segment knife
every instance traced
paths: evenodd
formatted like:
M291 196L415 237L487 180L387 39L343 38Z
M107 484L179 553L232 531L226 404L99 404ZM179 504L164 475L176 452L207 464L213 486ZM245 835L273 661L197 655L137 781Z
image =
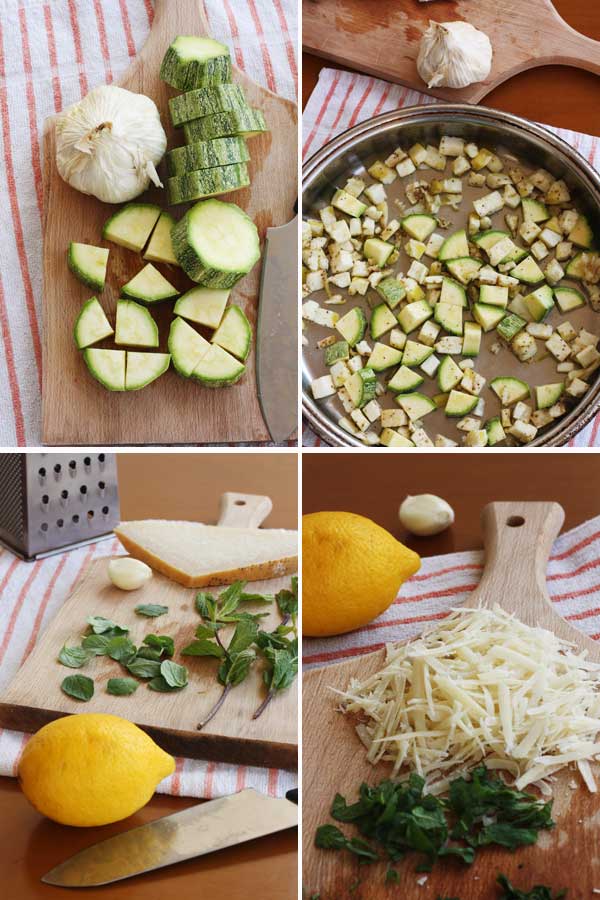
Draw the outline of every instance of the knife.
M257 354L257 383L259 400L264 420L273 441L278 444L287 439L297 427L298 412L298 219L296 215L293 220L282 226L267 229L266 242L262 268L258 321Z
M235 794L200 804L116 835L81 851L43 876L41 880L48 884L65 887L92 887L108 884L206 854L293 827L298 825L297 790L289 791L285 798L279 799L264 796L251 788Z

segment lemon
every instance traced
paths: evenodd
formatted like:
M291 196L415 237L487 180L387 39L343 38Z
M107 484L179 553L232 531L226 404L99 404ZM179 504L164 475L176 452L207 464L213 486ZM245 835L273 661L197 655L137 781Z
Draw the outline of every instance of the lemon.
M303 635L311 636L325 636L343 633L359 628L380 615L394 600L401 585L420 568L420 557L393 537L389 532L366 517L346 512L319 512L303 516L302 535L302 610Z
M139 728L125 719L108 714L82 713L61 718L50 723L38 731L26 745L18 765L18 775L23 792L37 810L54 821L71 826L99 826L126 818L141 808L150 800L158 783L174 771L174 759L162 750Z

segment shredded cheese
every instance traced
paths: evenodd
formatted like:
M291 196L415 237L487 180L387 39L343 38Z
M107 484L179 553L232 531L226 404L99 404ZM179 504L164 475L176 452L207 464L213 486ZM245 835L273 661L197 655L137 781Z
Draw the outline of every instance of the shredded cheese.
M385 666L362 683L354 679L342 695L342 711L361 717L356 731L367 749L367 758L373 765L382 760L393 762L392 778L413 770L424 777L429 793L443 793L452 777L466 773L484 759L488 767L506 772L520 790L534 783L548 794L551 776L565 766L575 763L589 791L597 791L590 761L600 759L600 666L546 629L530 627L497 607L493 609L453 610L450 616L419 639L403 645L387 645Z

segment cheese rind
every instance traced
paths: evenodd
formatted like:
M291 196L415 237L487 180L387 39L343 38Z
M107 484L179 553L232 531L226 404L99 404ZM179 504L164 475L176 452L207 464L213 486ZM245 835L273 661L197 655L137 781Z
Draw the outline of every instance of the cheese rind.
M295 573L298 565L297 532L279 529L233 528L203 525L199 523L148 519L122 523L115 529L115 533L127 551L134 557L143 561L172 580L187 587L228 584L238 580L257 581Z

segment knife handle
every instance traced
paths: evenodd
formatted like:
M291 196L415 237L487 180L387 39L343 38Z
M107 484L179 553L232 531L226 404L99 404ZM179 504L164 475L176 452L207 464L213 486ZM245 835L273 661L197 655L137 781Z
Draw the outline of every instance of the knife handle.
M286 793L286 799L292 802L297 805L298 805L298 789L292 789Z

